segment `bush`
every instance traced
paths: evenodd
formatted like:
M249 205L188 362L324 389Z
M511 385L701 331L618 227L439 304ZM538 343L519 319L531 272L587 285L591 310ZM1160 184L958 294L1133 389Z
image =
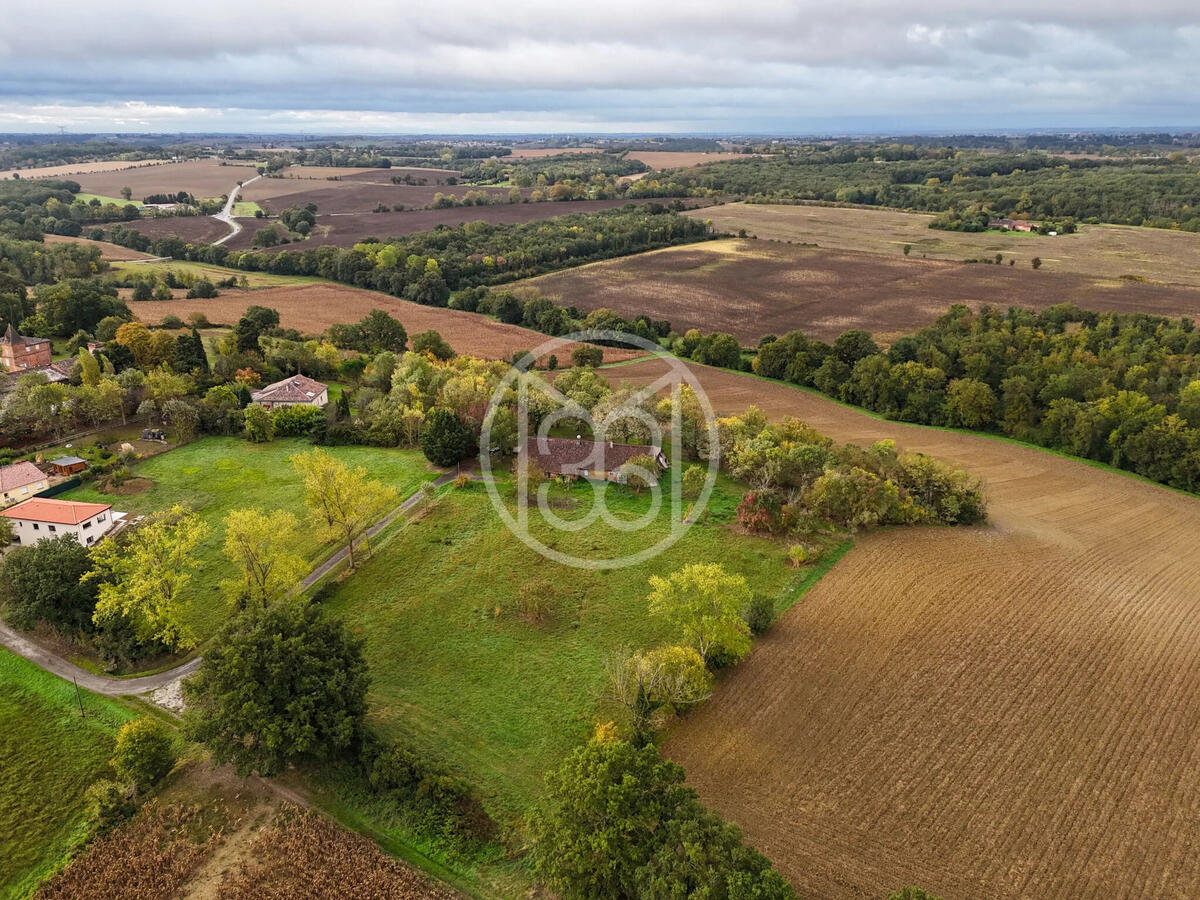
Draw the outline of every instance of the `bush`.
M755 594L746 612L746 620L753 634L757 636L766 632L773 623L775 617L774 602L770 597Z
M133 784L140 793L147 790L163 778L174 766L176 759L173 734L166 725L154 719L144 717L124 723L119 732L111 764L120 778Z
M555 611L560 601L558 589L546 579L536 578L522 584L517 593L517 608L521 615L529 621L538 624L545 622Z
M589 367L594 368L600 366L603 360L603 351L601 347L588 344L580 344L572 350L571 357L572 367Z
M271 421L275 436L286 437L305 435L309 435L316 426L325 421L325 411L315 406L299 405L278 407L271 412Z
M85 794L88 817L102 830L107 831L132 816L136 808L132 798L132 791L129 785L102 779L89 786Z
M697 499L702 491L707 478L707 473L704 468L698 465L690 465L683 473L681 480L681 487L684 498Z

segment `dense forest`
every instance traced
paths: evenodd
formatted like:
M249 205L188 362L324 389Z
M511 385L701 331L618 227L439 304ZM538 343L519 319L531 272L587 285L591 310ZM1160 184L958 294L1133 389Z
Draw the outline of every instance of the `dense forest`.
M881 206L951 214L948 218L990 215L1148 226L1200 231L1200 169L1181 151L1153 158L1125 159L1063 158L1039 152L985 153L943 146L927 147L893 144L822 146L790 150L784 154L714 162L690 169L647 176L629 185L628 197L737 195L753 202L817 201Z
M1193 321L1138 314L1094 313L1065 304L1036 313L1015 307L1003 312L986 307L975 313L958 304L932 326L898 340L882 352L866 332L848 331L831 346L796 332L765 340L752 363L755 373L816 388L829 395L898 420L997 432L1124 468L1183 490L1200 491L1200 332Z
M76 198L81 188L77 182L66 180L0 180L0 236L11 236L37 240L44 234L80 236L84 224L131 220L139 218L140 212L136 205L129 203L119 205L94 198L88 201Z

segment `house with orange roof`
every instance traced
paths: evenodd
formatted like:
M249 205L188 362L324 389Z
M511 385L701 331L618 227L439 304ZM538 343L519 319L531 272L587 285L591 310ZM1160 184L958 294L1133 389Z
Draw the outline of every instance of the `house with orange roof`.
M115 520L124 514L112 512L111 505L35 497L0 511L0 515L12 521L15 543L22 545L31 545L39 541L70 535L84 546L91 546L113 528Z

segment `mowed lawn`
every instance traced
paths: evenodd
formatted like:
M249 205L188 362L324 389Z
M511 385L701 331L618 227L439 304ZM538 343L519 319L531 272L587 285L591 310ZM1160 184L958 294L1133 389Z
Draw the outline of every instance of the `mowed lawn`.
M444 762L483 790L492 815L511 819L542 791L544 774L612 714L598 702L606 686L605 661L622 648L648 648L677 639L671 628L647 616L648 576L669 573L693 562L717 562L746 577L756 592L776 597L780 609L788 603L797 572L786 565L783 548L772 541L737 534L720 520L696 525L674 546L651 560L626 568L603 571L577 569L548 561L514 536L500 518L482 485L449 491L424 518L406 525L360 571L337 588L325 605L365 637L372 680L370 718L385 732ZM666 519L662 515L644 532L622 532L599 523L577 532L535 530L564 554L618 556L645 546L645 534L665 534ZM530 624L514 608L520 586L533 579L545 579L559 595L559 608L544 625ZM741 489L722 478L711 506L719 520L729 519ZM610 506L625 518L646 508L647 497L630 497L624 488L610 487ZM572 493L582 512L592 489L579 484Z
M228 576L223 550L225 517L233 509L256 507L266 510L286 509L301 519L300 540L296 549L305 557L314 560L335 548L319 544L307 523L302 481L288 460L292 455L314 449L303 439L282 439L258 445L235 437L208 437L150 458L131 467L131 475L154 482L140 494L108 494L89 483L61 495L65 499L110 503L116 510L145 515L183 502L196 510L211 529L199 550L200 564L187 588L187 620L201 641L211 636L226 617L227 609L219 594L219 582ZM351 466L364 466L373 478L396 487L401 500L416 490L422 482L437 477L419 451L359 447L337 447L324 450Z
M97 778L113 778L109 764L117 728L134 714L113 701L81 691L86 718L81 718L73 686L0 648L0 898L24 897L40 877L52 869L66 855L84 827L84 792Z

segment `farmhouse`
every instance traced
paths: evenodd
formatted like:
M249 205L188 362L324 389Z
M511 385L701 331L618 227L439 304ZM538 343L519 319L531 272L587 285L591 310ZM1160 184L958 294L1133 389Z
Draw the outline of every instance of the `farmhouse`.
M1032 232L1037 228L1036 224L1025 220L1016 220L1008 218L993 219L988 221L988 229L994 229L1023 232Z
M11 373L19 372L49 366L51 362L51 345L48 339L21 336L10 323L0 341L0 367Z
M619 444L576 439L545 438L528 438L524 451L530 460L535 462L548 474L576 478L581 477L622 483L626 480L621 471L622 467L636 456L649 455L654 459L660 471L667 469L669 464L661 448L654 446Z
M252 401L261 405L267 409L286 406L303 405L322 407L328 403L328 391L327 386L303 375L298 374L266 386L260 390L252 392Z
M50 461L49 465L54 474L64 476L74 475L87 469L87 465L86 461L76 456L64 456Z
M20 500L28 499L35 494L49 487L48 477L36 466L29 462L20 462L10 465L0 467L0 507L7 506Z
M32 544L45 539L53 539L68 534L85 546L92 545L113 527L114 517L110 505L93 503L87 503L35 497L0 511L0 515L9 519L13 522L15 542L19 544Z

